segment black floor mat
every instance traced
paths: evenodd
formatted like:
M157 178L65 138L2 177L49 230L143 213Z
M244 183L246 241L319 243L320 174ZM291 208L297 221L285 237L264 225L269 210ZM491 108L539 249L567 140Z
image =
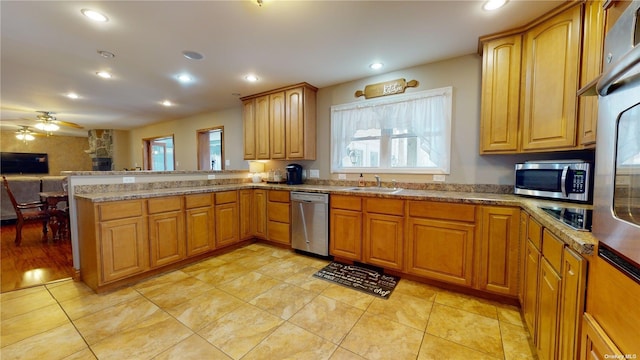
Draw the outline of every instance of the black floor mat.
M355 265L349 265L336 262L333 262L328 265L314 274L315 277L330 281L347 287L362 291L375 296L386 299L389 297L400 279L399 277L384 274L383 272Z

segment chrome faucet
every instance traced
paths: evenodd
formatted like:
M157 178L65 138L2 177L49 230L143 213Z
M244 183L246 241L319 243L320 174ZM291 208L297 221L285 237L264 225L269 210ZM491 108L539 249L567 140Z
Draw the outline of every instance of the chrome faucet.
M374 175L374 176L376 180L376 185L379 189L381 187L381 183L380 176L376 175Z
M394 179L392 179L392 187L395 191L397 188L397 181Z

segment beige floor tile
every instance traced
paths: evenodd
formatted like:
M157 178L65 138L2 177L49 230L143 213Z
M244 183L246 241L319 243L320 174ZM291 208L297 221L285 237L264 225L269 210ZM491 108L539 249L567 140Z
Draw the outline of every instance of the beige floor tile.
M303 255L299 255L299 254L293 258L298 263L303 265L303 267L311 267L316 269L316 271L321 269L327 266L330 262L329 260L322 259L311 256Z
M405 279L401 279L396 286L392 294L395 293L402 293L408 295L414 296L425 300L429 300L433 301L437 293L441 290L433 286Z
M92 349L99 359L103 360L110 359L149 359L171 347L193 334L193 332L175 319L164 312L157 312L139 322L134 326L122 331L115 335L107 338L91 346Z
M423 339L418 358L418 360L458 360L462 359L485 360L495 360L502 359L499 357L495 357L472 349L464 346L429 334L425 334Z
M501 331L503 345L505 356L505 360L513 360L536 359L536 351L532 343L532 340L527 330L520 326L507 323L501 323L500 327Z
M32 290L21 292L22 296L12 297L3 297L2 299L0 312L2 321L45 307L56 304L55 300L44 286L38 286Z
M170 348L153 358L153 360L193 359L222 360L230 360L231 358L199 336L194 334L186 339Z
M252 271L251 270L232 263L227 263L201 272L195 275L196 278L212 285L216 286L235 279Z
M135 284L133 288L143 294L149 293L155 290L161 289L169 285L186 279L190 277L190 275L178 270L156 276Z
M62 358L62 360L95 360L97 359L90 349L88 348L87 348L80 351L66 357Z
M197 330L205 326L211 322L223 316L241 306L244 302L235 297L228 294L219 289L213 288L198 296L172 307L164 309L170 314L176 318L181 322L193 330Z
M502 358L503 354L502 344L499 323L497 319L493 319L466 311L436 303L433 308L426 331L429 334L437 336L485 353L494 356Z
M115 291L101 294L92 293L74 298L65 301L61 301L60 304L71 320L79 319L80 318L126 301L142 296L131 287Z
M396 360L409 359L416 359L420 346L422 340L423 332L407 326L383 318L370 315L365 313L347 336L340 346L361 356L370 360L385 359L392 359Z
M340 285L334 284L330 284L326 289L321 292L321 295L334 299L341 301L347 304L363 310L366 310L375 298L374 296L352 289Z
M277 285L281 284L281 281L275 279L263 274L256 272L250 272L249 274L243 275L236 279L217 286L218 288L225 291L234 296L246 301L248 301L263 293Z
M57 301L60 302L83 296L94 294L94 291L85 284L81 282L72 280L70 281L66 281L62 283L56 284L54 286L47 284L46 287Z
M341 347L338 347L335 352L334 352L330 358L330 360L366 360L366 359L356 354Z
M219 266L225 265L227 263L221 260L217 256L212 258L208 259L186 266L180 270L181 271L192 276L195 276L203 272L211 270Z
M13 344L25 339L45 332L71 322L69 320L58 304L54 302L53 304L16 316L10 318L1 322L0 327L0 343L2 347Z
M303 266L292 257L282 259L272 262L261 267L256 270L258 272L283 281L292 276L296 274L302 270Z
M432 301L419 298L401 293L394 293L387 299L383 299L375 298L371 304L367 309L367 313L378 316L382 316L390 320L398 322L402 324L410 326L421 331L425 330L433 304Z
M484 316L494 319L498 319L495 303L468 295L443 290L438 293L435 300L436 303L446 305Z
M520 312L520 308L514 306L501 304L496 306L499 322L504 322L522 327L525 327L525 323Z
M254 251L250 252L254 254L245 254L245 256L240 257L235 260L234 264L238 265L248 270L255 270L261 267L269 264L279 260L278 258L265 254Z
M71 323L68 323L39 334L35 336L29 337L19 342L6 346L2 343L3 348L0 351L0 358L7 360L19 359L24 360L63 359L74 355L80 351L88 347Z
M173 307L189 300L213 288L214 287L194 277L188 277L175 282L168 283L160 287L156 287L150 291L141 291L145 297L152 301L159 306L163 308Z
M37 286L16 290L0 293L0 302L4 303L6 301L20 297L27 296L37 293L43 290L44 286ZM3 261L4 263L4 258Z
M142 297L138 297L129 301L123 302L73 321L77 328L90 346L102 340L126 330L158 312L163 311L149 300Z
M363 314L363 310L352 307L337 300L322 296L318 296L306 305L288 321L310 332L334 343L339 344Z
M283 320L251 305L245 304L224 316L214 321L204 328L198 331L199 335L234 359L239 359L247 353L276 329L279 325L283 323Z
M330 355L334 352L337 346L320 337L289 323L284 323L243 358L243 360L249 360L253 359L257 360L268 359L296 359L315 360L328 359Z
M305 267L305 268L285 280L286 283L292 284L302 288L316 293L320 293L331 285L332 283L328 281L317 278L312 275L319 270L313 267Z
M267 311L272 314L280 317L285 320L287 320L317 296L317 294L290 284L283 283L274 287L251 300L249 303Z

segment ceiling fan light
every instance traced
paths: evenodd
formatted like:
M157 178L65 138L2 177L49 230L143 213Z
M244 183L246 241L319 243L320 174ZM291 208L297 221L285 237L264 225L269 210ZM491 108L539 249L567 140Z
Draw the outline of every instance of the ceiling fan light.
M50 132L59 130L59 126L55 124L49 123L39 123L35 125L36 128L40 130Z
M36 138L32 135L28 133L19 132L16 134L16 138L23 141L31 141L35 139Z
M102 78L106 79L110 79L112 76L109 72L105 71L99 71L95 73L97 74L96 75Z
M491 11L496 10L502 7L506 4L507 0L487 0L483 6L483 9L487 11Z
M93 10L87 9L82 9L81 12L84 16L94 21L99 22L106 22L108 21L108 17L103 14Z

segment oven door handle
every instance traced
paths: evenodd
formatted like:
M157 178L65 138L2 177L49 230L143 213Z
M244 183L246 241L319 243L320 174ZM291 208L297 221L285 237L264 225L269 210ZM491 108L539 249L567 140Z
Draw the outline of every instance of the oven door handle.
M567 191L566 188L567 177L569 170L570 166L565 166L563 169L561 176L561 191L563 195L563 196L568 197Z
M611 91L611 86L615 84L621 77L636 65L640 63L640 46L636 46L615 63L611 68L604 73L596 85L596 89L599 95L604 96L608 95Z

